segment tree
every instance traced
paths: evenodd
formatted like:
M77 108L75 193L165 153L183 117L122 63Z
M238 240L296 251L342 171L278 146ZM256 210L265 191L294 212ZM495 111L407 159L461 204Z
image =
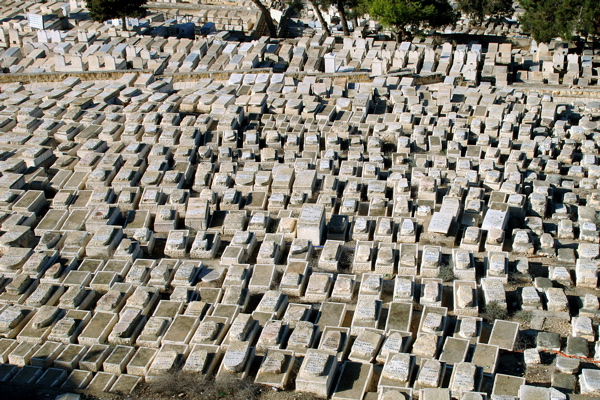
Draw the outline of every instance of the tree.
M506 17L510 15L514 12L512 0L458 0L458 9L471 18L480 23L484 20L487 15L496 18Z
M568 27L566 22L573 17L558 16L559 11L562 7L562 0L533 0L524 0L520 2L525 12L520 18L523 31L532 35L535 40L542 42L549 42L552 38L569 36L569 40L572 27Z
M344 0L344 4L345 8L344 13L346 20L351 19L353 20L353 25L355 31L358 26L358 17L361 17L368 12L367 11L362 0Z
M579 34L585 36L600 34L600 5L597 1L587 0L521 0L521 5L525 11L520 20L524 32L532 35L534 39L540 42L548 42L553 39L559 37L568 42L572 40L574 35Z
M344 32L345 37L350 35L350 28L348 28L348 21L346 17L346 8L348 5L348 1L344 0L337 0L336 2L336 6L340 15L340 21L342 24L342 31L345 31Z
M148 0L86 0L86 6L89 11L89 15L94 21L103 22L113 19L121 19L123 24L123 28L127 30L126 17L139 18L145 16L146 12L145 6Z
M324 29L328 36L332 35L319 7L319 4L314 0L308 0L314 10L316 15L317 15L319 22L321 23L322 29Z
M352 0L351 6L347 13L346 12L347 16L353 20L354 27L355 31L358 27L358 17L362 18L366 14L368 13L368 10L366 9L365 2L360 0Z
M391 30L395 34L397 42L413 37L418 34L422 33L423 29L430 28L439 28L456 23L458 15L447 0L365 0L368 13L374 18L378 19L381 24Z
M340 15L340 20L345 37L346 35L347 37L350 33L346 17L345 2L344 0L336 0L336 6Z
M356 6L358 0L321 0L321 3L324 8L328 8L332 6L335 6L339 14L341 24L344 35L348 36L350 33L350 31L347 20L347 14L348 10Z
M600 4L596 1L589 0L585 0L581 8L581 12L579 16L580 20L579 25L579 33L585 36L595 36L597 37L600 33Z
M265 19L265 22L269 31L269 35L271 38L275 38L278 36L277 33L277 29L271 16L269 9L259 0L252 0L252 1L259 9Z

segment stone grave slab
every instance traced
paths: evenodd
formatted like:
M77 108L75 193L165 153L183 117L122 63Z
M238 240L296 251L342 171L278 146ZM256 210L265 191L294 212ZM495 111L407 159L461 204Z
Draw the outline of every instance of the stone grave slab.
M444 362L448 365L452 365L463 362L466 360L467 353L469 349L470 343L468 340L460 339L452 337L446 337L446 339L440 357L440 361Z
M251 366L255 356L253 347L251 347L249 342L234 342L229 345L223 356L221 365L216 375L217 379L231 377L239 379L247 379Z
M495 320L494 323L488 344L493 345L497 345L500 349L512 351L514 347L515 342L519 333L519 324L515 322L506 321L500 320Z
M86 389L89 390L108 392L116 380L117 379L117 375L111 373L103 372L97 372L94 376L90 382Z
M294 352L288 350L268 349L264 357L255 379L256 383L278 388L283 390L289 385L291 376L292 370L296 364L296 360Z
M406 388L410 387L415 367L415 357L407 353L390 352L384 364L379 381L378 386L379 392L384 387L393 387Z
M296 390L302 392L312 393L323 397L327 397L332 389L335 372L337 368L337 358L320 350L310 348L304 358L296 379Z
M222 355L220 351L219 346L207 344L195 344L192 348L187 358L182 370L206 375L212 375L215 370L218 366Z
M358 362L346 361L342 365L339 379L331 397L332 399L343 400L362 400L364 394L368 389L370 387L373 376L373 365Z
M518 397L518 394L520 386L525 384L525 378L514 376L507 375L503 374L496 374L494 380L492 392L492 396L509 396Z
M132 393L134 391L138 384L142 382L142 378L138 376L132 375L123 374L118 377L113 385L110 390L111 393L115 393L123 395L127 395Z
M326 326L336 327L340 327L345 319L346 309L346 305L341 303L323 302L321 306L317 315L316 324L323 330Z

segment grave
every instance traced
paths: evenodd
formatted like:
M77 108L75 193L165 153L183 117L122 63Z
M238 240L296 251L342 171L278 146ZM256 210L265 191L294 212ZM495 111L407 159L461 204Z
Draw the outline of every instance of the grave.
M327 397L332 389L334 375L337 368L337 358L320 350L314 349L309 349L306 354L302 363L296 379L296 390L302 392L312 393L323 397Z
M269 349L265 355L262 363L257 373L255 380L256 383L261 384L280 389L286 389L290 381L292 369L296 364L295 352L286 350Z

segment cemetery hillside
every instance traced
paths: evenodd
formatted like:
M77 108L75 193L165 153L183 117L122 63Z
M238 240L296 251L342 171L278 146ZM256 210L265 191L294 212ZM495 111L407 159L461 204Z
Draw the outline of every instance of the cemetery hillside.
M600 2L585 0L0 0L0 399L56 400L600 400Z

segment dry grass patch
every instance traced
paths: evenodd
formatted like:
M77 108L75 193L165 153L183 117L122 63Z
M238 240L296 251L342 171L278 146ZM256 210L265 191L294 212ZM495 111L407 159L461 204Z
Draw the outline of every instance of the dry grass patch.
M165 374L146 383L139 389L137 398L142 399L170 399L174 397L181 398L199 400L259 400L261 387L248 380L228 379L218 379L208 378L202 375L198 374L177 371Z
M241 380L233 378L216 379L198 374L180 371L175 371L166 374L149 382L141 384L132 398L136 400L164 400L169 399L206 400L318 400L322 398L306 393L296 392L292 390L284 391L276 391L269 387L256 384L251 380Z

